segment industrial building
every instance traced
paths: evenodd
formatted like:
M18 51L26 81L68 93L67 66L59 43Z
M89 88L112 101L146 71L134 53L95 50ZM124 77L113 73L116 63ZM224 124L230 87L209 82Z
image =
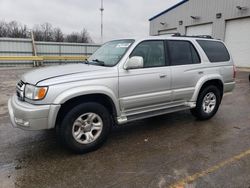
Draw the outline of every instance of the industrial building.
M172 33L179 33L183 35L210 35L215 38L223 40L226 44L231 52L234 60L237 67L246 67L250 68L250 0L184 0L149 19L150 23L150 35L168 35Z

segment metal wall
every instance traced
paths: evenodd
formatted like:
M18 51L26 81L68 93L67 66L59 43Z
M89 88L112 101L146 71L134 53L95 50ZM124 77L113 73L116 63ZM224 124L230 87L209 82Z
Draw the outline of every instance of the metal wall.
M150 35L159 35L160 32L170 30L177 29L178 32L182 34L186 34L186 27L189 26L211 23L213 24L212 37L224 40L225 38L225 29L227 20L235 19L245 17L250 17L250 0L189 0L185 0L182 4L178 6L167 12L163 13L157 17L153 17L150 21ZM247 7L247 10L239 10L236 6ZM216 14L221 13L222 17L220 18L216 18ZM192 19L191 16L199 17L199 19ZM180 25L179 21L183 21L182 25Z
M100 46L99 44L79 43L75 43L53 42L40 42L36 41L35 44L38 56L81 56L85 55L88 56L94 53ZM33 55L32 44L32 40L30 39L22 39L4 38L0 38L0 56L31 56ZM30 61L24 61L26 62L18 61L11 61L13 62L7 61L9 62L0 62L0 66L7 65L20 65L18 64L26 65L30 65L34 62ZM47 61L43 63L45 63L49 64L54 63L65 63L61 61Z
M37 51L37 55L66 55L64 56L73 55L84 55L88 56L94 53L100 46L101 45L92 44L72 43L68 43L50 42L35 42L36 47Z

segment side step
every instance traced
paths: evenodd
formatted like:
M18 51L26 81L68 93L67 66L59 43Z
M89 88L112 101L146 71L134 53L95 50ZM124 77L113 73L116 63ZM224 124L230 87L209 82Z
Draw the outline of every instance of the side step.
M148 118L161 115L170 113L184 110L190 109L190 106L184 105L180 105L182 106L178 106L170 108L164 109L153 111L142 113L134 115L128 116L123 116L119 118L117 118L118 124L122 124L133 121L142 119L147 118Z

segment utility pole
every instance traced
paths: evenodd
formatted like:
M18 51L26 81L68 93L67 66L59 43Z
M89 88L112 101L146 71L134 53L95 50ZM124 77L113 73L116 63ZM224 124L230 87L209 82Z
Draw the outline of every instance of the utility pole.
M103 13L104 9L103 4L103 0L101 0L101 9L100 7L101 15L101 43L103 43Z
M35 43L34 34L32 30L29 32L31 33L32 47L33 56L37 56L37 52ZM36 67L34 66L39 66L39 63L37 61L33 61L33 66Z

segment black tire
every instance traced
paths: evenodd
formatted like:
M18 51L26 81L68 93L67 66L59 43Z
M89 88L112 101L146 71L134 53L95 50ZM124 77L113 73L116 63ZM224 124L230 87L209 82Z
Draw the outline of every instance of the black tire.
M102 146L102 144L106 141L111 125L111 117L107 109L102 105L98 103L90 102L86 103L80 104L70 110L63 119L57 130L57 134L62 144L74 152L80 154L85 153L96 150L97 149ZM90 143L86 144L80 143L74 138L73 133L72 131L75 120L79 118L82 114L89 113L89 112L97 114L101 119L103 124L102 129L100 132L100 134L97 138L97 139Z
M220 90L215 86L213 84L202 89L203 90L200 92L196 103L196 107L192 109L191 110L192 115L193 115L199 120L207 120L211 118L215 115L218 110L219 106L221 102L221 95ZM214 94L216 98L216 102L215 106L211 112L207 113L203 108L203 100L208 93L212 93Z

